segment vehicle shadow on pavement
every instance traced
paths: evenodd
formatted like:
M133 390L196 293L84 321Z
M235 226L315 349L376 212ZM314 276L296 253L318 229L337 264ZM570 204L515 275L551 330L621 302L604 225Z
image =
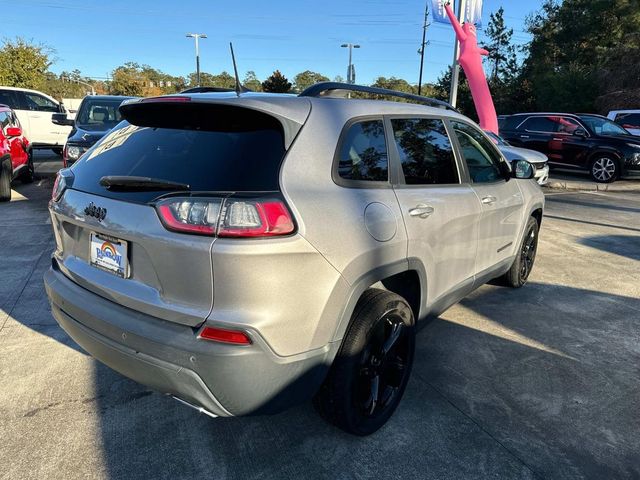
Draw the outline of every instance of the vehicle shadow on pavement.
M362 438L349 436L321 421L308 402L276 416L211 419L143 387L95 362L95 401L91 407L99 414L102 451L110 479L207 477L222 479L270 478L536 478L616 478L640 476L636 455L640 448L636 402L640 392L637 366L628 360L639 356L640 335L636 317L640 309L639 299L544 283L531 283L519 291L486 285L427 325L418 334L416 362L406 395L389 423L373 436Z
M629 258L635 260L640 260L640 236L610 235L604 235L600 236L593 236L579 239L581 244L606 252Z

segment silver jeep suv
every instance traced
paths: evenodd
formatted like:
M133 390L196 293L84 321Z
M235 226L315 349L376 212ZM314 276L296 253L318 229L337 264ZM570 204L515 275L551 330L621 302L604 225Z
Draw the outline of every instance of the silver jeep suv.
M50 206L56 248L45 282L54 317L68 334L91 355L122 374L216 417L278 412L310 397L323 417L348 432L366 436L387 422L403 395L413 361L416 324L438 314L487 281L499 277L512 288L524 285L533 265L544 200L528 163L508 164L491 141L474 123L442 102L380 89L329 83L315 85L298 96L243 93L203 93L131 100L119 107L124 121L57 177ZM366 93L403 96L409 103L343 97Z

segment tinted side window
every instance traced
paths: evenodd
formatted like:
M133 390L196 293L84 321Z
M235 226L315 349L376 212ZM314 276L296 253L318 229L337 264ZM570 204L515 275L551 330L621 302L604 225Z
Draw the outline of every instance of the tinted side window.
M452 147L443 122L436 119L391 119L394 134L394 138L398 149L406 184L452 184L459 183L459 179Z
M453 121L451 123L453 127L467 165L471 179L475 183L494 182L503 179L499 166L502 160L500 156L490 142L484 136L481 132L467 124L459 122Z
M615 122L622 126L626 128L636 129L640 129L640 113L621 113L616 115Z
M555 133L559 124L546 117L529 117L517 130L522 130L524 129L528 131L536 132Z
M10 116L8 112L0 112L0 127L4 133L6 127L10 126Z
M579 123L571 118L567 117L550 117L551 120L557 122L558 124L557 128L556 133L565 134L574 134L575 130L583 127Z
M376 181L388 181L388 160L386 143L384 133L384 128L382 120L368 120L352 124L343 138L339 153L338 173L341 178L351 180Z
M18 98L15 92L10 90L0 90L0 103L8 106L14 109L18 109L21 107L18 103Z
M27 104L27 109L37 111L54 112L58 112L59 108L57 104L46 98L40 95L28 92L24 92L24 96Z

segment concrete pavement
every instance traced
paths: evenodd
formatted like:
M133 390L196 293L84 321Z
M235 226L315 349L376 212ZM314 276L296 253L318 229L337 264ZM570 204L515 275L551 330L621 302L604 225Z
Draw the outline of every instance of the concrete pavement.
M412 379L400 407L388 425L370 438L351 437L322 422L308 403L273 417L211 419L120 376L83 353L60 329L50 315L42 283L53 242L46 207L52 179L45 179L25 187L16 182L16 190L23 198L0 206L0 479L83 478L112 479L183 478L254 479L323 478L341 479L390 478L544 478L563 479L640 478L638 401L640 397L640 200L637 195L604 193L549 193L536 265L529 284L517 291L493 285L484 286L420 330Z

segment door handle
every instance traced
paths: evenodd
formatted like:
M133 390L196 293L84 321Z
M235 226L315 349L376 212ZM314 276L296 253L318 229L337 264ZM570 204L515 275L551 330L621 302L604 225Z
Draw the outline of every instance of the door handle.
M553 138L554 141L559 141L561 142L565 139L561 138Z
M527 139L531 137L528 135L520 135L520 138L527 138Z
M481 201L482 201L483 204L487 204L487 205L495 203L497 199L496 198L496 197L489 195L490 196L483 197Z
M426 218L434 212L434 208L428 205L420 204L415 207L409 210L410 216L415 217Z

